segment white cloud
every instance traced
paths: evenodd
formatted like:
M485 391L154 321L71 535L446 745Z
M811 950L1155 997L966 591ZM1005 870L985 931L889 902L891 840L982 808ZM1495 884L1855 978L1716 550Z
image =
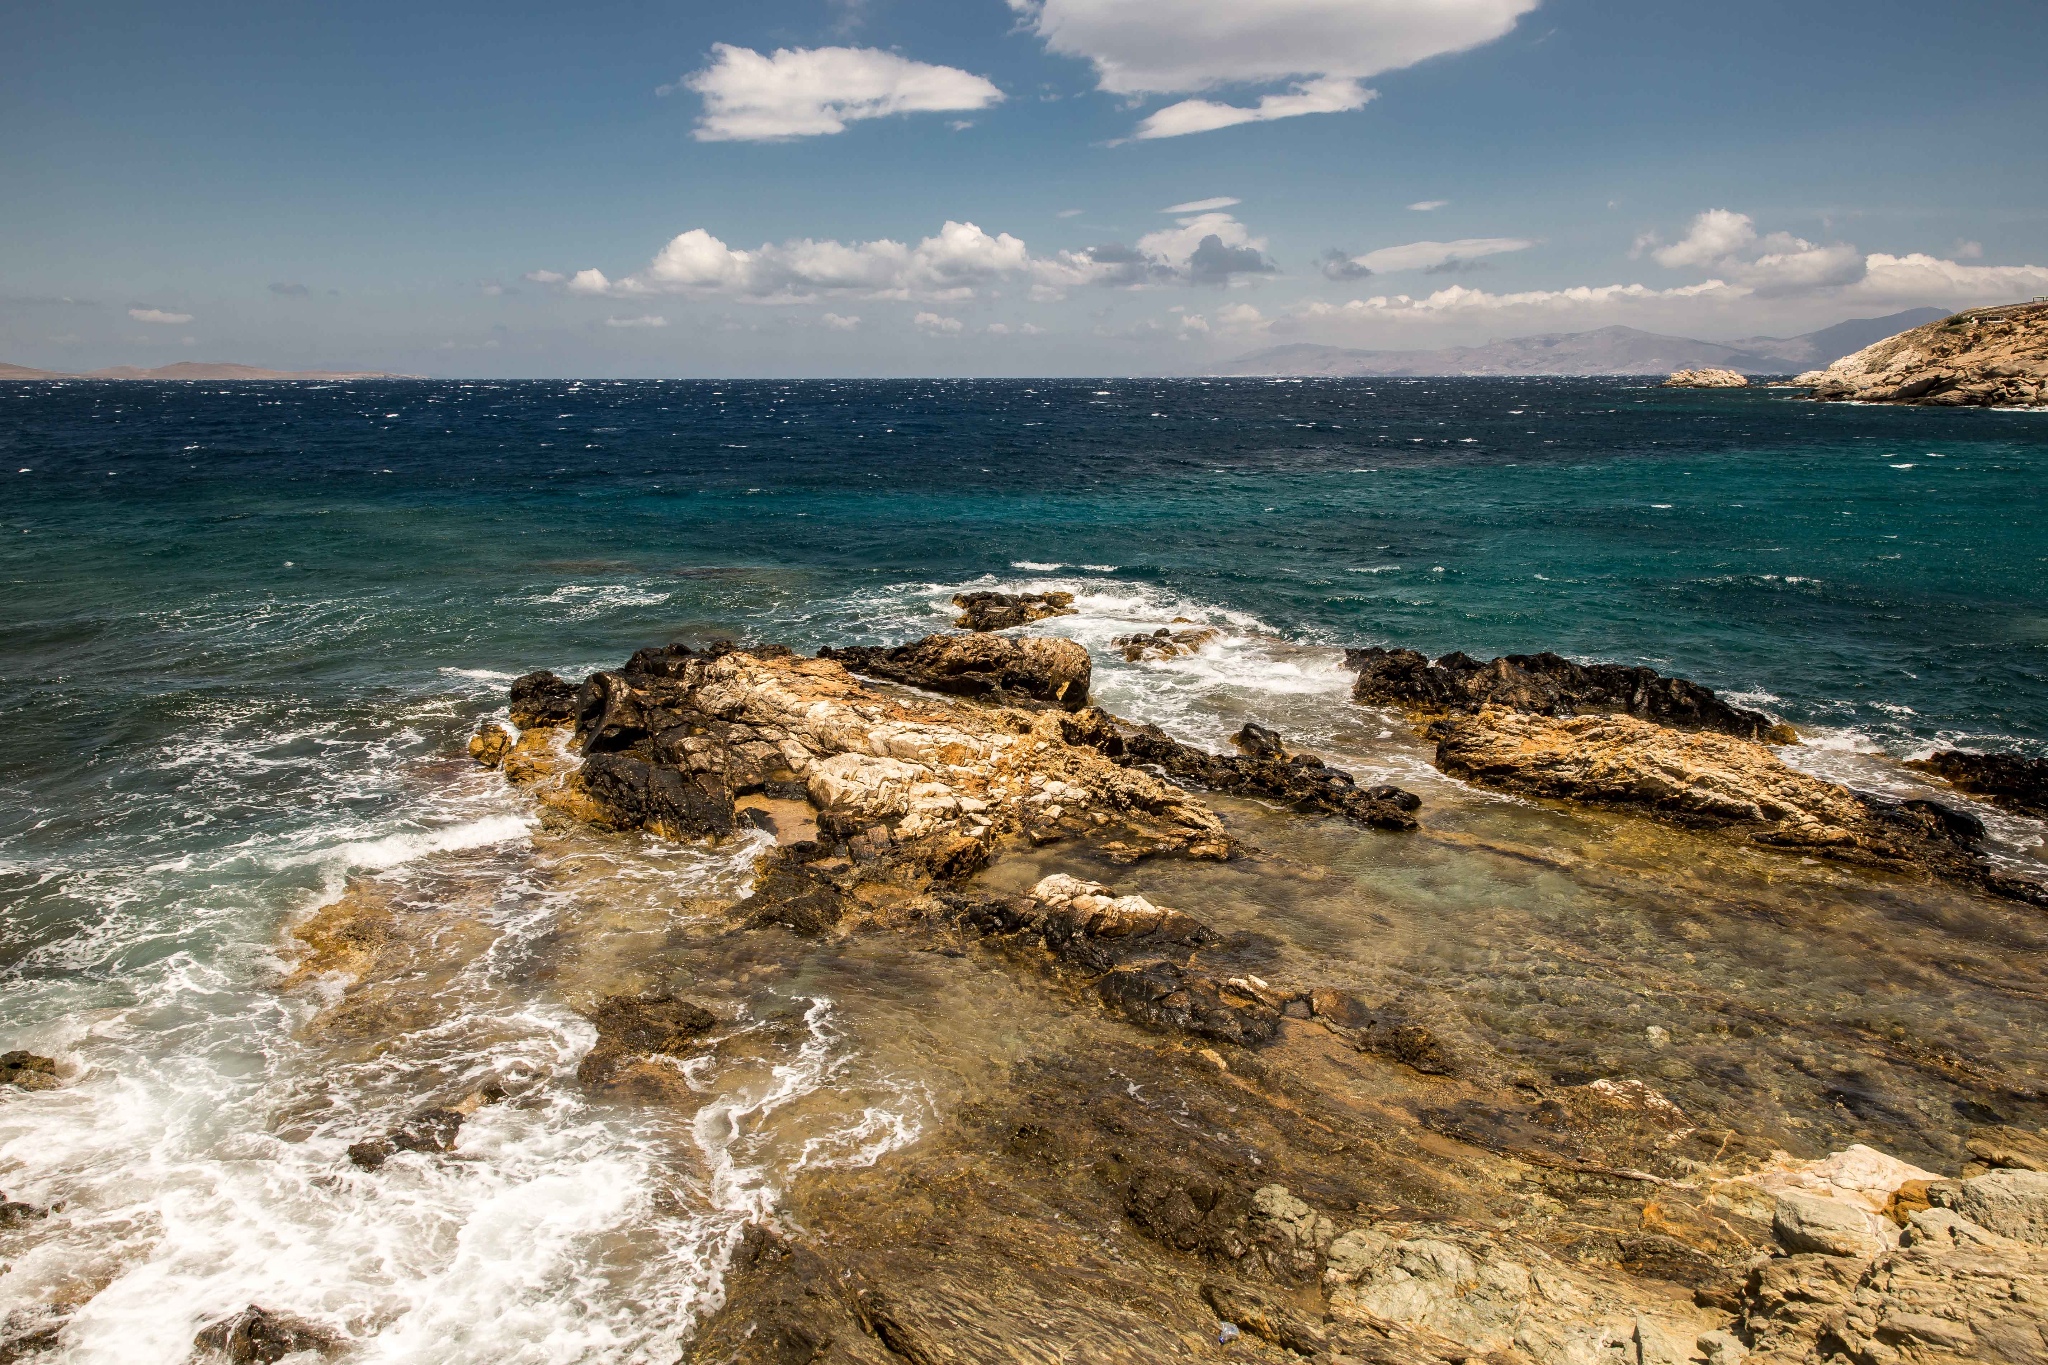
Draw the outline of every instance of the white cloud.
M546 270L536 270L525 273L523 278L529 282L540 284L559 284L565 282L565 276L557 272Z
M715 44L710 65L679 83L704 97L704 109L693 135L699 141L756 141L841 133L849 122L906 113L980 110L1003 100L1002 92L985 78L960 69L914 61L884 50L865 48L778 49L770 55L727 44Z
M1059 218L1064 219L1080 216L1085 210L1077 208L1071 208L1058 211L1055 216Z
M1409 211L1428 212L1447 206L1450 201L1442 199L1417 201L1406 206Z
M1007 0L1050 51L1091 62L1101 90L1123 95L1195 93L1229 85L1304 81L1295 95L1269 96L1251 109L1193 100L1160 112L1146 123L1155 137L1256 120L1358 107L1368 95L1355 82L1439 55L1468 49L1504 36L1538 0L1216 0ZM1339 104L1339 91L1358 102Z
M135 307L128 310L128 315L137 322L162 325L180 325L193 322L193 314L170 312L155 308Z
M851 332L858 329L861 320L858 315L842 315L826 311L819 319L819 324L830 330Z
M2048 267L2034 265L2012 266L1973 266L1918 253L1899 256L1873 252L1866 257L1864 277L1843 293L1848 297L1878 301L1923 301L1935 303L1974 303L2022 300L2048 291Z
M938 335L960 334L964 329L964 324L959 318L943 316L930 312L918 312L913 319L914 325Z
M1233 207L1242 203L1241 199L1228 196L1219 196L1174 205L1159 211L1168 214L1194 214Z
M1516 238L1476 238L1445 242L1421 241L1379 249L1351 259L1351 264L1367 272L1384 273L1418 270L1435 270L1484 257L1524 250L1537 244L1532 240Z
M1617 304L1711 297L1743 297L1750 291L1715 279L1698 284L1657 291L1641 284L1570 287L1565 289L1496 293L1453 285L1420 299L1405 295L1354 299L1342 305L1313 302L1301 310L1304 317L1369 316L1428 318L1519 310L1534 312L1587 312Z
M1715 208L1695 216L1685 239L1650 250L1651 258L1667 268L1695 268L1715 271L1766 294L1791 294L1829 286L1854 284L1866 269L1862 253L1846 243L1821 246L1784 232L1760 236L1750 215ZM1637 240L1637 250L1651 246L1656 239L1652 233Z
M1351 78L1323 77L1294 85L1292 94L1265 94L1255 106L1245 107L1200 99L1184 100L1156 111L1141 122L1133 135L1140 140L1182 136L1244 124L1312 114L1349 112L1363 107L1378 95Z
M662 294L721 294L753 302L796 302L834 294L881 298L954 299L972 297L978 287L1028 270L1033 262L1023 241L1007 233L991 236L972 223L947 221L938 233L911 246L887 239L848 244L832 240L798 239L748 250L733 248L701 227L679 234L667 243L644 270L614 281L595 268L579 271L568 283L570 291L623 297Z
M1981 259L1984 253L1981 243L1971 240L1958 238L1952 248L1952 255L1958 260L1966 260Z
M605 325L614 328L662 328L668 325L666 318L659 315L643 315L634 317L607 317Z

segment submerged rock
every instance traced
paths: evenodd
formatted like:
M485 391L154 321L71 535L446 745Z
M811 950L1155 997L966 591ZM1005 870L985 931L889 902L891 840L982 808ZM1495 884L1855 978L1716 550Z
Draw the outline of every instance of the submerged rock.
M1072 614L1073 594L1065 592L1011 594L993 591L978 591L955 595L951 601L963 611L955 621L956 627L977 632L998 631L1028 624L1051 617Z
M1936 752L1924 759L1906 761L1906 766L1939 776L1958 790L1986 798L1999 806L2024 814L2048 819L2048 759L2009 754L1978 754L1949 750Z
M697 1050L695 1044L719 1024L716 1016L694 1003L664 995L631 997L613 996L601 1000L590 1016L598 1029L598 1042L578 1066L577 1077L586 1084L600 1084L608 1080L628 1059L659 1054L679 1058Z
M1701 388L1736 388L1747 387L1749 383L1747 377L1736 371L1718 368L1700 368L1676 370L1662 383L1662 387Z
M1086 705L1093 665L1085 648L1075 642L1058 638L933 635L909 644L891 647L852 647L821 650L819 656L841 663L850 671L944 694L984 699L1002 705L1050 704L1075 712Z
M274 1365L288 1356L309 1351L326 1357L341 1348L340 1339L325 1329L300 1319L253 1305L238 1313L204 1328L194 1339L194 1348L235 1365Z
M2038 302L1973 309L1893 336L1798 378L1819 401L1885 402L1945 406L2037 406L2048 402L2048 303Z
M1445 772L1479 784L1580 803L1628 807L1694 825L1746 828L1751 842L1851 862L1922 870L1980 885L2013 898L2048 905L2048 886L1994 869L1974 845L1984 829L1974 816L1928 801L1884 803L1797 771L1760 744L1719 734L1682 732L1619 714L1558 719L1489 706L1438 723L1436 762Z
M1111 641L1112 646L1120 651L1127 662L1137 663L1149 659L1164 660L1197 654L1202 646L1217 638L1219 632L1212 628L1199 628L1177 631L1162 627L1149 634L1133 634L1115 637Z
M1617 712L1683 729L1706 730L1775 743L1795 742L1796 735L1764 714L1728 704L1707 688L1683 678L1665 677L1646 667L1605 664L1580 665L1553 653L1502 656L1484 664L1462 653L1450 653L1432 662L1416 650L1373 648L1346 650L1346 665L1358 674L1352 697L1360 703L1399 706L1414 712L1474 711L1486 705L1552 716Z

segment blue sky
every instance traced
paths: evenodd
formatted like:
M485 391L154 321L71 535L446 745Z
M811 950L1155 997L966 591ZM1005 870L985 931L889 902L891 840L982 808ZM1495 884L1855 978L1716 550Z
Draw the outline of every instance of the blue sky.
M0 360L68 370L197 359L454 375L1005 374L1200 372L1247 350L1294 341L1407 349L1619 324L1716 339L1795 333L1852 317L2048 294L2048 6L2031 3L1650 5L1589 0L822 0L745 6L647 3L172 7L76 0L15 10L0 70Z

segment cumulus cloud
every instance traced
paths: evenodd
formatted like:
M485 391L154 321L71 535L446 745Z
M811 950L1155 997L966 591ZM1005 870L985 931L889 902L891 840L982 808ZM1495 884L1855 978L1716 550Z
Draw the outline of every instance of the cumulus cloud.
M1230 208L1242 203L1241 199L1228 196L1218 196L1174 205L1159 211L1168 214L1191 214Z
M1429 212L1439 209L1448 205L1450 201L1442 199L1417 201L1406 206L1410 211L1423 212Z
M1175 227L1144 234L1136 243L1136 251L1143 257L1201 283L1219 283L1232 274L1269 272L1274 268L1265 260L1266 239L1252 237L1246 227L1227 213L1207 212L1180 219Z
M282 297L307 297L310 293L309 288L302 283L292 282L273 282L268 287L269 292Z
M1924 301L1936 303L1977 303L2021 300L2048 292L2048 267L2033 265L2011 266L1974 266L1919 253L1901 256L1873 252L1864 258L1865 274L1844 295L1875 301Z
M1353 281L1371 276L1375 272L1360 263L1348 253L1336 248L1329 248L1316 262L1318 268L1325 277L1333 281Z
M1157 0L1007 0L1050 51L1090 62L1101 90L1122 95L1191 94L1230 85L1296 83L1292 94L1266 96L1249 108L1198 100L1183 101L1147 119L1138 135L1156 137L1359 106L1372 96L1357 81L1440 55L1468 49L1504 36L1539 0Z
M775 50L771 55L727 44L715 44L709 65L678 83L702 96L705 106L693 134L698 141L760 141L842 133L849 122L907 113L981 110L1003 100L1002 92L988 79L957 68L918 62L881 49L841 47Z
M859 315L842 315L826 311L819 319L819 324L830 330L851 332L858 329L861 321Z
M137 322L161 325L181 325L193 321L193 315L186 313L170 312L151 307L131 307L128 311L128 316Z
M1180 136L1249 123L1268 121L1310 114L1348 112L1361 108L1378 96L1376 92L1347 77L1324 77L1296 84L1290 93L1263 95L1254 106L1241 106L1201 99L1185 100L1160 109L1141 121L1133 136L1142 140Z
M606 318L605 325L612 328L662 328L668 325L666 317L651 314L629 317L614 316Z
M964 329L964 323L956 317L944 316L928 311L917 313L913 319L913 325L935 335L952 335L961 333Z
M1692 268L1716 271L1765 295L1798 293L1825 287L1854 284L1866 270L1863 254L1846 242L1822 246L1785 232L1759 235L1751 216L1719 208L1697 214L1682 240L1650 249L1650 255L1659 265L1675 269ZM1638 250L1652 245L1655 237L1638 238Z
M1516 238L1473 238L1446 242L1420 241L1379 249L1351 259L1350 264L1370 274L1409 271L1442 272L1465 267L1483 257L1525 250L1537 244L1533 240Z

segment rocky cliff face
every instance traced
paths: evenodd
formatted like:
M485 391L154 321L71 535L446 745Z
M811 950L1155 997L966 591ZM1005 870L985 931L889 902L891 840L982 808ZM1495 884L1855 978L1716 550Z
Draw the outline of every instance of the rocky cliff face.
M1835 362L1826 369L1800 375L1799 382L1810 385L1815 400L1885 402L1940 406L2037 406L2048 404L2048 302L1971 310L1894 336Z

